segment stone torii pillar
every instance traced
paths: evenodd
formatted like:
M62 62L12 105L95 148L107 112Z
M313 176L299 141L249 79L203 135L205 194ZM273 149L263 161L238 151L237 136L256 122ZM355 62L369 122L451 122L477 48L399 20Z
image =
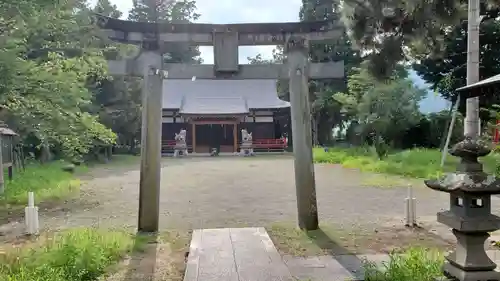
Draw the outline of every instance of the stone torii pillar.
M294 164L298 217L298 221L300 229L314 230L318 228L318 216L313 158L312 145L311 108L309 98L308 71L307 72L308 60L308 43L304 37L300 36L291 36L288 40L285 46L285 50L287 57L291 111L292 131L294 158Z
M163 57L158 51L150 50L143 50L138 59L142 66L143 76L142 102L143 106L142 116L141 143L140 187L139 197L138 220L138 232L157 232L159 228L160 181L161 175L161 150L162 94L157 94L162 92L163 78L164 74L162 68Z
M177 42L200 46L214 46L214 65L197 65L173 63L163 65L167 84L169 79L233 79L290 79L293 145L295 153L295 172L299 226L303 229L313 230L318 228L318 219L312 153L311 122L311 112L309 102L308 79L344 78L344 62L314 63L310 64L307 59L307 47L309 42L337 39L342 35L342 29L328 21L288 23L230 24L225 25L211 24L160 24L132 22L98 16L98 22L109 38L115 41L142 45L146 42L153 40L151 34L158 32L153 38L159 42L159 46ZM154 75L148 73L145 85L150 85L150 91L145 90L145 105L143 115L143 145L142 154L139 220L139 230L153 232L158 231L159 209L160 162L161 148L160 140L161 136L161 78L155 75L160 74L161 65L152 63L158 59L159 51L154 60L148 50L143 52L138 60L108 61L110 73L117 75L145 75L145 69L154 69ZM255 45L287 45L288 64L252 65L240 65L238 61L238 47Z

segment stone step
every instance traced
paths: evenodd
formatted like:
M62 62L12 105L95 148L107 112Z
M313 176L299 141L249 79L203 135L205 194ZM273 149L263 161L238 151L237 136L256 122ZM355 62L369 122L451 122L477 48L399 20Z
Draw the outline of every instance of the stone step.
M275 247L269 236L264 228L226 228L222 229L200 229L193 231L184 279L184 281L289 281L295 280Z

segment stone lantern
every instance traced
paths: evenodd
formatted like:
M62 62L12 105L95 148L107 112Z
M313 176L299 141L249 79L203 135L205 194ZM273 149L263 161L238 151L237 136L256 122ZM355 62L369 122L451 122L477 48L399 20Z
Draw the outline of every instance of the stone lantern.
M500 193L500 180L495 177L484 172L482 164L478 162L478 157L483 157L490 153L488 146L478 140L466 136L463 141L457 144L451 149L450 154L461 159L456 172L445 175L443 178L435 180L426 180L425 184L431 189L450 193L450 210L437 213L437 221L450 227L457 240L457 248L446 257L446 262L443 269L446 276L461 281L485 281L500 280L500 273L495 271L496 264L487 256L484 245L486 240L489 236L488 232L500 229L500 217L491 214L491 195Z

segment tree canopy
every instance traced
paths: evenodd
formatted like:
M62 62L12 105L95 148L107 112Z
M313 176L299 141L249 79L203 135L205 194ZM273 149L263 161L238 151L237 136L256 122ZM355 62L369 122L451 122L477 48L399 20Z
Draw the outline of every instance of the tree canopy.
M445 41L445 37L450 34L455 26L460 25L467 20L467 2L461 0L445 1L431 0L422 1L398 0L394 1L382 0L370 0L366 1L346 0L343 4L343 20L349 31L350 36L359 48L368 53L371 63L369 67L371 72L380 78L389 76L395 65L404 60L419 60L431 58L442 58ZM481 14L486 17L482 21L488 20L498 13L498 0L492 0L481 3Z
M453 100L455 96L454 90L458 88L466 85L467 77L467 21L455 27L444 37L442 55L438 58L425 58L413 64L413 67L422 78L428 82L434 90L448 100ZM500 42L500 22L498 19L497 11L490 11L483 19L480 28L480 79L485 79L500 73L500 50L496 47ZM488 107L492 104L496 104L500 102L499 98L495 95L481 96L481 107ZM464 112L464 102L461 106L461 111ZM482 117L487 118L489 115L484 113Z
M0 91L1 119L22 136L23 145L36 149L52 150L67 158L78 158L88 153L95 147L112 144L116 142L137 142L140 134L141 99L140 94L141 80L136 78L110 77L107 73L107 67L103 52L109 49L116 49L127 52L129 47L102 40L98 29L91 21L91 11L117 18L122 16L121 12L107 0L99 0L94 7L90 7L82 0L46 1L42 0L22 1L2 1L0 8L3 12L0 16ZM165 6L161 20L190 22L196 18L194 1L177 1ZM166 61L199 62L198 49L181 46L166 55ZM130 14L138 20L151 19L151 12L141 9L141 3L137 2Z

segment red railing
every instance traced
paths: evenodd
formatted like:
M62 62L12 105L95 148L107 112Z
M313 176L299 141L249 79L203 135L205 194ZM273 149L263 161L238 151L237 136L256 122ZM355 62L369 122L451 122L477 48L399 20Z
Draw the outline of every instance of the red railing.
M279 138L281 139L256 139L252 141L254 148L276 148L283 149L287 147L287 143L285 139L283 138Z
M174 140L162 140L162 147L174 147L176 143L176 141Z

